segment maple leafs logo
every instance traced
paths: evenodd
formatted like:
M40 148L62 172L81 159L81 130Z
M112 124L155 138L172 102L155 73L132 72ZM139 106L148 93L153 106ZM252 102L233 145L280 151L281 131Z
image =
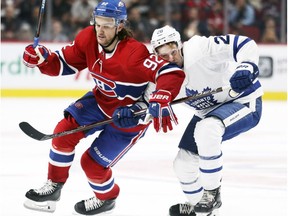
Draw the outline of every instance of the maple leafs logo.
M194 99L184 102L187 104L190 106L191 106L198 110L204 109L215 105L218 104L213 95L209 94L211 95L204 96L206 97L202 97L192 100ZM201 94L210 92L212 89L209 87L205 87L202 92L199 93L197 90L190 89L186 88L186 94L187 96L196 95L194 96Z

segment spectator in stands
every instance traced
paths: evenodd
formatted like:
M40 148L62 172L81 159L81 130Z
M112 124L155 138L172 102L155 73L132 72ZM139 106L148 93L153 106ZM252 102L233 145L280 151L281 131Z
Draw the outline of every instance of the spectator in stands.
M275 19L271 16L267 16L265 21L265 25L264 30L261 37L261 42L264 43L279 43L279 37L277 36L276 23Z
M177 0L173 1L157 0L124 0L127 8L131 13L132 18L130 20L132 29L135 30L135 35L138 40L146 43L151 34L150 29L146 26L150 26L154 29L167 24L174 26L183 35L183 39L188 38L193 34L205 35L206 36L223 34L224 23L222 0ZM281 30L281 22L288 22L281 20L281 0L248 0L230 0L228 18L229 26L228 33L239 33L251 37L258 42L263 41L277 41L276 38L280 39L280 32L288 29ZM1 41L10 40L23 40L29 33L27 23L30 27L34 33L37 26L40 0L2 0L1 5ZM89 24L91 13L87 13L88 8L92 10L98 1L96 0L52 0L52 8L46 7L45 15L41 31L50 33L52 30L52 25L46 26L46 18L52 14L52 20L56 19L62 22L63 32L69 37L69 41L74 39L76 33ZM14 20L11 19L8 25L5 16L6 5L14 6ZM266 18L268 16L274 17L275 29L268 28L264 33ZM21 37L19 33L23 21L24 22L21 32L25 32L25 36ZM274 29L277 34L273 36ZM133 8L138 7L138 12ZM287 37L283 38L287 43ZM51 8L52 13L48 13ZM193 16L198 18L194 20ZM19 26L14 30L17 25Z
M187 40L193 36L193 35L208 36L210 35L207 24L205 20L200 20L199 15L199 11L197 7L193 7L189 9L188 19L189 17L188 23L184 30L183 40Z
M213 4L210 11L208 12L207 19L208 28L210 33L210 35L223 35L224 25L224 17L223 10L224 12L223 5L223 1L221 0L216 0Z
M188 0L183 2L185 2L186 7L183 8L184 12L186 9L185 16L188 8L188 15L189 13L190 8L198 8L198 15L200 20L202 20L206 19L207 12L211 7L212 6L211 4L215 1L213 0Z
M184 28L186 27L185 22L183 22L183 14L184 4L177 0L178 1L170 1L170 9L168 10L172 11L168 14L170 14L170 22L165 22L165 26L167 24L174 27L176 30L182 33Z
M253 6L256 11L260 11L262 8L262 0L250 0L251 5L253 5Z
M70 19L70 13L72 5L73 4L69 1L65 0L53 0L52 3L52 14L53 18L54 18L58 20L66 21L66 20Z
M277 22L280 18L280 13L279 13L281 10L281 1L279 0L262 0L261 3L262 6L261 11L261 16L264 17L271 16L275 18Z
M157 26L153 26L145 16L141 16L140 9L139 11L139 6L132 6L132 7L128 9L128 18L130 26L133 32L134 38L140 41L145 42L149 42L153 32L155 28L159 27Z
M152 26L156 26L155 27L154 29L158 28L160 26L160 22L158 18L157 14L154 9L153 11L150 6L149 8L148 13L147 17L148 15L149 22Z
M262 0L262 8L259 16L260 20L259 23L259 27L261 30L261 35L265 34L264 33L265 28L266 30L267 21L268 19L268 22L273 22L275 26L276 35L278 38L280 34L281 18L280 12L281 10L281 1L277 0ZM286 10L286 18L287 16L287 8ZM273 19L273 21L269 21L271 19ZM286 20L286 25L287 23L287 18ZM287 33L287 28L286 31ZM268 32L270 31L269 29Z
M71 13L71 21L73 29L78 29L78 27L82 27L83 28L89 25L89 21L91 20L92 14L94 9L97 4L97 1L87 0L74 0L76 1L72 4Z
M47 34L43 35L42 39L43 41L58 42L68 42L70 41L67 35L63 33L63 28L62 24L59 20L55 19L52 22L52 28L50 34Z
M235 0L234 4L232 4L229 13L228 20L230 25L232 26L236 26L241 27L242 25L249 26L254 24L255 18L255 11L254 7L250 4L248 0Z
M32 29L36 28L36 24L38 15L39 7L41 1L37 0L24 0L19 3L19 13L18 18L23 22L27 22L32 28Z
M150 10L153 10L156 16L155 16L158 22L158 27L164 25L166 21L167 21L165 17L165 13L166 9L165 4L166 1L160 0L155 0L153 1L149 1L149 6Z
M58 20L53 20L52 27L52 36L51 41L54 42L68 42L69 40L69 39L63 31L63 27L62 23Z
M17 40L20 41L31 41L33 39L34 35L34 33L31 28L30 24L26 22L22 22L21 26L20 27L17 32Z
M71 13L72 1L70 0L53 0L52 3L52 18L57 20L61 21L63 30L67 36L72 31L71 28Z
M17 19L17 17L15 9L13 4L7 4L4 11L4 16L1 16L1 40L16 40L17 36L17 32L21 24L19 19Z

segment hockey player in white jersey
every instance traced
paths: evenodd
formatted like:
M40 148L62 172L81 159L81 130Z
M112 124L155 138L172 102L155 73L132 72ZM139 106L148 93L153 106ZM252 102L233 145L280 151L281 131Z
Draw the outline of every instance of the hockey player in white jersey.
M259 57L258 48L255 42L248 37L236 35L211 36L207 38L202 36L194 36L190 39L182 44L180 34L173 28L169 26L164 26L163 28L157 29L153 32L151 43L154 52L158 55L165 59L175 63L184 69L187 81L183 86L184 93L188 96L208 91L224 86L231 86L231 88L215 94L191 101L187 101L187 105L195 110L195 114L187 126L185 131L179 144L179 150L174 162L174 169L181 185L181 187L188 200L185 204L177 204L170 207L169 212L170 216L193 216L197 215L214 216L221 205L220 191L223 167L223 160L221 148L221 143L251 129L257 125L261 117L262 107L262 101L261 97L263 93L261 85L257 77L259 73L258 64Z

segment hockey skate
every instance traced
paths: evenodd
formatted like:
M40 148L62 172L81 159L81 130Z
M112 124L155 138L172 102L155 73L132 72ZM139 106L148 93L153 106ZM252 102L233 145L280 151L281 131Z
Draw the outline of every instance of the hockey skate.
M187 203L183 204L177 204L170 207L169 211L169 215L172 216L196 216L195 211L194 213L194 208L191 204Z
M81 202L76 203L74 207L75 211L79 214L86 215L94 215L104 213L110 213L115 207L115 200L117 199L104 200L100 200L95 197L93 197L88 199L80 201Z
M24 206L29 209L40 211L49 212L54 212L56 209L56 202L60 200L61 190L64 184L65 183L55 183L48 179L44 186L39 189L30 189L25 195L28 199L24 202Z
M221 206L222 205L220 193L220 187L217 188L213 190L205 190L201 199L194 207L194 211L195 211L197 216L217 216L219 215L219 211L218 210Z

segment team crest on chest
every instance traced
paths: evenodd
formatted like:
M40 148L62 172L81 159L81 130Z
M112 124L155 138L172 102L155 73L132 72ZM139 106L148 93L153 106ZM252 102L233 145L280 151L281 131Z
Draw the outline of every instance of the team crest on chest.
M101 76L92 72L91 73L91 74L95 83L96 83L97 89L107 96L110 97L117 97L116 91L116 83Z

